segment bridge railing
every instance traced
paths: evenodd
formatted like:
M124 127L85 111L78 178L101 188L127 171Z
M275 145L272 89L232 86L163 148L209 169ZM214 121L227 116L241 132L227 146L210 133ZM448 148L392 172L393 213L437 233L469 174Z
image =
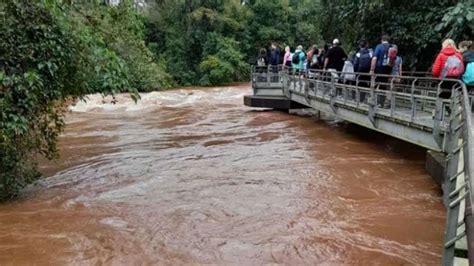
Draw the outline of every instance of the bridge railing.
M459 241L466 235L467 252L469 265L474 265L474 220L472 211L474 195L473 196L474 183L472 179L474 175L474 137L472 119L472 109L471 104L466 86L463 83L462 86L453 88L451 100L452 114L451 112L447 144L448 161L447 166L447 174L449 178L446 180L445 191L447 187L449 194L446 198L448 211L445 235L445 243L443 253L443 265L453 265L453 261Z
M426 72L405 72L406 75L392 80L395 82L386 83L378 81L376 84L383 88L390 87L392 92L403 92L409 94L422 95L429 97L436 97L438 88L444 81L430 77L430 73ZM283 73L292 73L292 69L282 65L270 66L253 66L251 79L254 90L254 94L256 94L256 89L274 88L282 88ZM355 82L358 82L363 85L371 78L367 73L338 73L340 74L355 75ZM430 108L434 110L434 105L425 101L416 102L417 107L422 107L424 111L429 111ZM324 72L320 70L303 70L305 71L300 71L305 77L312 78L319 73ZM413 99L396 95L397 104L405 103L405 105L409 104ZM469 93L469 99L471 103L474 102L474 95ZM379 90L374 93L379 95L384 93ZM375 77L381 77L384 75L375 75ZM386 76L387 78L391 78L391 76ZM379 97L380 101L383 97Z
M469 184L468 194L466 198L466 206L464 216L466 226L468 249L472 252L468 252L469 260L469 264L472 265L474 264L474 244L474 218L473 214L474 198L473 190L474 188L474 137L472 117L472 103L467 96L468 92L465 86L463 88L463 100L464 112L463 112L465 119L464 130L463 134L466 141L466 147L464 151L464 169L466 176L467 183Z
M371 75L367 73L355 73L331 72L320 70L305 71L295 75L291 69L284 69L282 77L284 93L289 97L289 91L303 95L308 99L314 98L330 102L334 108L338 105L357 109L367 112L370 120L375 123L375 116L379 115L408 122L430 130L437 126L441 133L448 123L449 97L441 100L438 96L441 88L445 87L442 80L425 77L402 76L393 78L389 75ZM433 124L433 114L438 111L438 123ZM441 105L438 109L436 107L438 100ZM449 80L455 84L459 83L455 80Z
M267 66L252 66L252 73L251 80L253 88L281 88L282 86L281 80L284 68L283 65L272 66L271 64ZM255 90L254 93L255 95Z

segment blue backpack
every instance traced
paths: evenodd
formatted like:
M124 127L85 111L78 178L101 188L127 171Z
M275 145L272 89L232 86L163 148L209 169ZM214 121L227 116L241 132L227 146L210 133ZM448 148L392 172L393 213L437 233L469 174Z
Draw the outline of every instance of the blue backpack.
M372 58L373 55L371 51L367 49L363 49L363 50L359 52L360 58L359 56L359 60L358 69L354 70L357 72L363 72L361 73L369 72L370 70Z
M474 62L471 62L467 64L466 69L462 77L463 82L467 85L472 86L474 86Z

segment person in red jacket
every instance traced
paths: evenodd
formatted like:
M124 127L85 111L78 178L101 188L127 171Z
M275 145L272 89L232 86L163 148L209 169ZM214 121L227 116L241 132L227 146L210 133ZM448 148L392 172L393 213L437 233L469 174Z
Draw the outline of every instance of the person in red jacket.
M442 49L438 55L432 67L432 73L433 77L441 78L458 79L460 78L464 70L463 58L461 54L457 51L455 42L451 39L446 39L442 44ZM451 94L451 88L458 83L454 81L444 81L441 85L442 91L438 97L445 98L450 98Z
M451 56L456 56L454 57L458 58L461 63L463 62L463 58L461 54L457 51L455 42L451 39L447 39L443 42L442 47L442 49L438 55L433 65L432 69L432 73L434 77L443 78L457 78L461 77L456 75L452 76L446 76L447 73L443 73L447 59Z

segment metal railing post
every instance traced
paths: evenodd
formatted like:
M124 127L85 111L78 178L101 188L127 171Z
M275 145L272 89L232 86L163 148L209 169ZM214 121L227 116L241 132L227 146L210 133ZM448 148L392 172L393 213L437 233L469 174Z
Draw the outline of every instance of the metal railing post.
M411 99L412 103L411 110L411 115L410 119L412 123L413 122L415 118L416 114L416 110L417 106L415 97L414 96L415 84L417 80L416 78L412 83L411 90Z
M394 84L394 80L392 77L390 87L390 115L393 119L394 114L396 101L395 100L396 97L393 92Z

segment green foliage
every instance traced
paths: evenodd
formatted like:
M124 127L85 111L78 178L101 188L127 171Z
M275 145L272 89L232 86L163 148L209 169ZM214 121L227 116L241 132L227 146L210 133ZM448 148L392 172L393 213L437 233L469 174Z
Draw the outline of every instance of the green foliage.
M187 85L199 83L206 85L219 84L248 79L249 65L254 63L260 48L267 47L273 42L292 45L303 44L307 47L318 42L320 34L319 23L315 16L319 11L319 1L307 0L263 0L249 1L243 6L240 0L200 0L196 1L184 0L157 0L151 3L146 23L148 45L155 54L166 61L169 72L178 84Z
M460 2L448 0L435 1L419 0L384 1L380 0L348 1L335 1L323 0L322 4L321 21L323 38L328 41L336 37L340 38L348 51L356 48L356 44L359 39L366 39L372 47L379 43L382 34L388 34L392 37L392 41L398 45L400 54L404 59L404 65L412 69L427 70L430 66L434 57L439 52L442 39L448 37L454 38L457 42L472 36L473 23L468 23L472 17L472 4L470 0Z
M120 5L114 8L96 3L82 4L64 6L70 10L64 14L70 16L65 19L65 23L72 32L83 42L84 54L87 58L86 62L91 64L84 69L89 69L89 82L86 86L91 92L114 93L131 90L140 91L148 91L172 86L171 79L161 64L157 63L153 55L146 46L144 40L144 26L142 18L133 7L130 1L125 1Z
M436 30L445 34L445 36L450 38L459 40L471 38L474 32L474 3L471 1L466 1L464 2L460 2L456 5L448 8L446 13L443 17L442 22L436 26Z
M133 7L129 0L116 7L107 6L95 1L75 4L70 1L62 1L46 0L42 1L12 0L5 0L0 5L0 104L0 200L16 196L23 187L39 177L35 162L39 155L51 159L57 155L56 146L57 139L63 128L64 101L69 98L81 97L89 93L113 94L121 92L131 92L136 99L138 91L146 91L172 86L171 77L166 73L164 60L157 60L144 43L144 19Z
M148 45L155 54L166 62L168 71L176 82L182 85L201 84L206 85L227 83L233 81L247 79L249 66L243 62L245 57L242 52L241 45L248 45L244 41L240 42L235 41L240 38L248 16L247 10L241 6L239 0L230 0L166 1L157 1L151 6L146 24Z
M41 5L31 4L26 5L25 2L10 1L5 5L1 6L0 37L3 41L0 44L1 61L0 66L0 200L16 195L19 190L38 176L33 159L36 155L41 154L49 158L54 156L56 148L55 141L63 126L62 115L56 112L56 102L69 94L68 89L74 85L69 78L76 70L74 66L76 49L73 36L63 29L55 18Z
M199 71L202 77L200 83L204 85L228 83L237 80L243 80L248 78L250 74L249 72L250 66L243 62L244 56L238 49L239 43L231 38L227 38L215 33L208 33L207 41L205 44L203 55L203 59L199 65Z

